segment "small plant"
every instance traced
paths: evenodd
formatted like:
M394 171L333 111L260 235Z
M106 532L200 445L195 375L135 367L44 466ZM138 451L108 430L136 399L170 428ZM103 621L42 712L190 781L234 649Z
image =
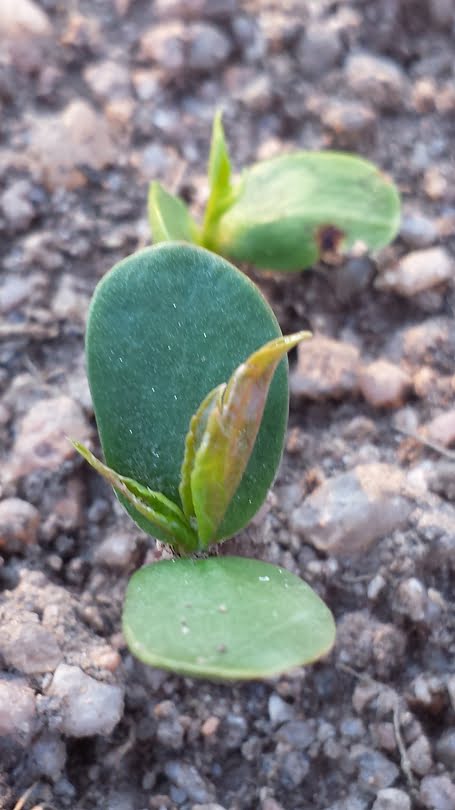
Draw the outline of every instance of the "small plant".
M194 221L182 200L170 194L157 182L151 183L148 201L149 218L154 242L180 240L195 243L238 262L247 262L271 270L297 271L310 266L321 259L330 260L360 242L370 249L378 249L389 243L399 230L400 202L396 187L370 162L349 154L333 152L297 152L258 163L244 170L237 183L231 180L231 166L220 114L216 114L214 122L208 172L210 191L202 226Z
M165 244L138 252L115 266L97 286L90 309L86 339L88 373L105 464L79 443L74 446L113 487L120 501L141 528L171 546L175 558L146 566L133 575L127 589L123 618L124 635L132 652L144 662L184 674L224 679L263 678L318 658L329 650L334 640L334 623L329 610L315 593L295 575L267 563L245 558L213 555L212 547L241 530L259 509L274 478L281 457L287 421L288 399L287 351L309 336L305 331L284 338L269 305L248 278L223 259L201 248L183 244Z

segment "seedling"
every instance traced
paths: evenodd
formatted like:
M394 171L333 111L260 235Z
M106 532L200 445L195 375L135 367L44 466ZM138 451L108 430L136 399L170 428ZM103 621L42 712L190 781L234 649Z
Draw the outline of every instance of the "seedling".
M86 339L88 373L105 464L79 443L74 446L113 487L122 504L141 528L173 549L174 559L147 565L134 574L128 586L123 616L124 635L132 652L145 663L186 674L224 679L263 678L313 660L328 652L334 640L334 624L329 609L301 579L283 569L254 559L214 555L221 541L239 532L259 509L274 478L281 457L287 420L288 396L287 351L309 336L305 331L284 338L269 305L248 278L223 259L201 248L183 244L165 244L138 252L115 266L97 286L90 309Z
M396 186L371 163L358 157L338 152L297 152L258 163L244 170L237 182L231 179L231 166L220 114L216 114L214 122L208 171L210 192L202 225L196 224L182 200L170 194L157 182L151 182L148 200L149 219L154 242L180 240L195 243L238 262L247 262L271 270L295 271L309 267L322 258L331 261L358 243L372 249L382 248L393 239L399 229L400 203Z

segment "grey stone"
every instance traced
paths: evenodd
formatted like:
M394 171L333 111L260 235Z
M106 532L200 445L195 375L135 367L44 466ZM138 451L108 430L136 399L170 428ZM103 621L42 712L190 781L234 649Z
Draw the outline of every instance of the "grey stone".
M6 498L0 502L0 552L7 553L19 553L25 550L25 546L35 544L37 540L40 517L38 510L31 504L19 498Z
M0 198L0 208L9 227L15 232L26 230L32 221L35 215L35 210L30 198L32 189L30 183L25 180L17 180L12 183L2 194Z
M113 60L105 60L100 62L89 64L85 69L83 75L93 94L97 99L104 102L109 101L115 98L123 98L128 96L130 92L130 78L128 69L124 66Z
M213 787L208 785L201 776L196 768L193 766L178 760L171 760L166 763L164 767L164 771L168 779L177 787L183 789L189 798L194 802L205 803L211 802L215 798Z
M339 146L346 147L357 145L364 139L372 140L375 134L377 117L374 111L369 105L359 102L332 101L322 107L321 120L324 126L329 130L333 137L333 141Z
M320 22L315 21L309 24L306 28L299 44L297 53L301 70L304 76L310 78L315 78L319 77L336 66L341 57L343 49L337 30L326 21Z
M292 529L319 549L330 554L350 554L366 550L377 540L389 534L405 522L411 512L412 506L409 500L401 494L404 484L404 476L399 468L379 463L360 465L350 472L338 475L326 481L309 495L302 505L292 513L290 521Z
M0 629L0 653L7 665L25 674L35 674L49 672L53 672L61 659L61 651L54 635L39 623L36 614L25 614L26 619L3 623Z
M32 759L38 775L48 778L55 781L60 777L66 762L66 746L60 736L45 731L33 745L31 752Z
M293 748L300 750L306 750L315 741L316 737L314 724L310 721L302 721L297 720L288 722L281 726L275 737L280 741L288 744Z
M294 715L294 710L292 706L281 698L279 695L274 692L270 696L268 702L268 711L270 720L273 726L278 726L285 722L293 719Z
M316 336L310 340L302 342L298 348L298 363L291 376L291 391L294 396L314 400L330 398L339 399L356 391L360 360L359 350L353 345L321 336Z
M188 67L195 72L210 72L216 70L226 62L231 50L231 45L229 39L220 29L213 25L206 23L194 23L189 26L187 34L188 44Z
M394 788L384 788L386 789L380 790L371 810L411 810L411 799L404 791Z
M79 667L60 664L55 671L52 681L48 690L48 695L56 699L60 708L61 717L60 730L65 734L71 737L85 737L98 734L109 735L123 716L123 689L119 686L102 683L84 673Z
M410 764L413 771L420 776L424 776L428 774L431 769L433 764L430 745L428 740L424 735L420 735L407 750L407 756Z
M450 501L455 501L455 462L447 461L436 461L428 472L427 477L427 483L430 489Z
M420 787L420 798L424 806L430 810L455 810L455 785L451 779L446 775L438 776L425 776L422 780Z
M436 756L448 769L453 770L455 766L455 728L452 728L442 734L436 745Z
M412 383L410 376L398 366L384 359L379 359L363 367L359 376L359 388L366 401L374 408L394 408L402 406L411 388Z
M400 236L409 248L420 249L428 247L434 243L438 237L438 232L435 224L427 217L417 213L412 214L410 213L403 216L400 229Z
M406 297L410 297L446 283L453 278L455 270L455 264L447 250L441 247L435 247L422 250L414 251L406 255L393 267L382 272L377 278L375 284L379 289L396 293Z
M115 532L105 539L98 547L95 555L96 561L114 570L123 570L127 569L131 562L135 551L135 542L127 533Z
M49 17L39 5L31 0L1 0L0 7L0 40L5 53L16 67L27 72L41 69L45 63L44 58L52 37L53 29Z
M9 679L5 677L0 677L0 737L11 739L14 744L18 744L25 747L29 745L36 727L36 715L35 696L33 690L28 687L23 679Z
M177 75L181 73L184 67L185 61L185 27L182 22L173 21L168 23L163 23L158 26L154 26L146 30L140 39L139 48L139 57L144 61L150 61L157 64L170 76Z
M309 772L310 768L309 759L298 751L290 751L285 753L280 762L278 770L279 781L286 790L293 790L302 784Z
M411 577L402 581L399 585L395 594L394 605L396 611L406 616L413 622L423 622L426 617L428 606L428 598L426 590L422 582L415 577Z
M379 57L366 53L355 53L348 57L345 66L345 74L348 85L355 93L379 109L396 109L400 107L405 89L405 77L403 72L397 64L388 58Z
M376 795L379 791L389 787L395 782L399 775L399 770L397 766L383 754L373 749L364 748L354 757L358 766L358 780L363 789Z
M439 414L435 417L423 427L423 435L431 441L446 447L448 447L455 443L455 409L450 409Z

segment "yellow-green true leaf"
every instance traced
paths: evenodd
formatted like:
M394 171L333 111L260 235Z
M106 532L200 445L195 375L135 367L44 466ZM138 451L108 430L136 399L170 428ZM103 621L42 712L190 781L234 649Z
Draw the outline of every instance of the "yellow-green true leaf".
M209 236L213 223L217 221L223 212L232 203L231 168L228 150L223 128L221 110L215 114L213 125L208 171L210 190L209 198L206 207L201 239L206 247L210 248Z
M181 199L172 195L165 190L159 182L155 181L150 184L148 199L148 216L154 242L177 241L198 242L198 227L191 217L186 206Z
M145 566L134 574L128 585L123 615L123 632L130 650L144 663L190 676L223 680L254 679L275 676L292 668L312 662L328 653L334 642L335 626L331 612L307 584L286 570L264 562L238 557L214 557L204 560L177 559Z
M198 540L196 534L187 521L180 508L169 499L160 493L155 492L132 479L119 474L104 464L87 448L82 443L74 441L73 446L93 468L107 480L116 491L120 495L129 503L149 522L151 534L155 531L172 546L180 547L187 552L195 550L198 546Z
M214 540L229 505L240 483L250 458L261 423L270 385L277 366L282 357L304 339L310 337L309 332L301 332L272 340L248 357L233 373L226 387L218 386L204 402L191 421L182 471L181 498L185 494L184 510L190 509L196 518L201 546L206 546ZM188 495L191 491L191 502Z

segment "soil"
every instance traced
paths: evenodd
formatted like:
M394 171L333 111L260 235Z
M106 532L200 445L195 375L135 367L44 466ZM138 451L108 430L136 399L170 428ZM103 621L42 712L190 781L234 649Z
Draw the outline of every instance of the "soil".
M451 0L296 1L250 0L113 0L17 2L0 9L0 442L2 457L0 520L0 808L142 810L148 808L226 810L455 810L455 616L453 604L455 558L454 263L455 234L454 75L455 6ZM331 379L305 379L306 370L291 357L293 389L286 454L266 508L234 546L300 573L330 605L338 624L338 643L327 660L269 682L226 685L192 680L145 668L130 656L119 631L122 599L130 572L156 556L153 541L130 524L105 484L77 459L61 435L96 436L84 369L83 340L87 306L96 283L115 262L149 241L146 212L147 183L156 177L200 211L207 191L204 176L213 111L221 103L235 167L289 148L344 148L363 154L398 182L405 212L399 238L376 256L353 256L294 275L250 272L274 306L284 333L307 327L341 346ZM432 247L427 264L444 261L452 271L405 287L388 272ZM366 467L382 480L399 476L401 502L377 492L359 506L357 483ZM83 703L72 703L79 684L96 715L84 729ZM339 385L346 347L354 348L349 385ZM327 511L318 506L320 487L327 487ZM341 475L342 481L348 507L336 499ZM340 524L346 531L341 542L334 539ZM321 539L324 520L334 529ZM374 364L386 360L390 375ZM373 62L354 63L359 53ZM13 23L23 10L27 23Z

